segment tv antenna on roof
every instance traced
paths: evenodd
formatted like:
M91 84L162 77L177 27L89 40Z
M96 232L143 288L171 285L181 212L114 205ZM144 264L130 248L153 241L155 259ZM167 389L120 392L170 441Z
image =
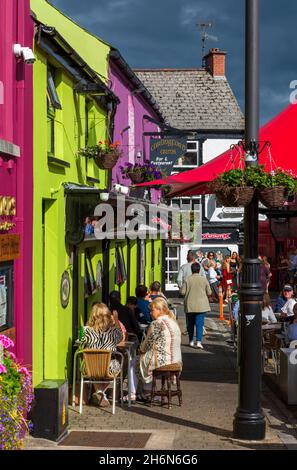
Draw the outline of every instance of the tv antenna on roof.
M209 40L218 41L218 37L217 37L207 33L208 29L212 28L214 25L214 23L212 22L200 22L195 24L197 25L201 33L202 54L202 65L204 68L205 64L204 58L205 54L205 43L209 38Z

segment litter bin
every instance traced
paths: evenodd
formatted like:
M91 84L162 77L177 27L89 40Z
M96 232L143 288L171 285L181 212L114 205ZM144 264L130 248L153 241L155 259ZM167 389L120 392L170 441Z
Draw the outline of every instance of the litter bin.
M38 384L34 389L34 394L35 398L32 410L31 417L33 425L32 435L35 437L58 441L67 434L68 418L68 380L46 380Z
M280 348L280 388L282 396L286 403L290 405L297 405L297 364L293 363L297 361L292 361L291 353L297 350L290 348Z

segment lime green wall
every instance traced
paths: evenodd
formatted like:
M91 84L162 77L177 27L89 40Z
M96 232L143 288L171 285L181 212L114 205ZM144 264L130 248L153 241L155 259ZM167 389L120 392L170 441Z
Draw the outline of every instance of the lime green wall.
M154 245L155 258L154 267L154 281L158 281L161 282L162 280L162 254L163 244L162 240L155 240ZM160 249L160 253L158 253L159 251Z
M31 8L36 15L38 20L46 25L53 26L73 48L87 63L90 67L104 78L107 79L108 64L107 59L110 50L110 46L105 42L85 30L64 14L44 0L30 0L30 4Z
M135 240L131 240L130 243L130 282L129 295L134 296L135 296L135 290L137 286L137 265L138 261L137 254L137 241Z
M35 54L37 59L34 65L34 228L33 291L33 369L34 385L45 378L64 378L67 374L66 365L71 363L72 345L72 284L69 304L64 310L60 303L60 282L63 271L68 270L72 282L72 266L70 262L70 253L65 243L65 207L63 182L72 182L87 185L86 175L99 177L101 189L106 187L108 171L98 169L93 161L89 161L87 172L85 158L77 155L77 149L85 143L85 97L74 94L72 80L62 69L58 70L57 90L62 106L62 110L56 110L55 119L55 157L70 163L70 168L64 168L48 164L47 159L48 146L46 89L47 85L47 56L36 47ZM90 106L93 121L92 136L98 140L106 138L106 113L92 102ZM80 314L83 315L84 302L83 281L80 285ZM95 269L97 261L101 255L99 246L92 261ZM85 263L81 262L82 270Z

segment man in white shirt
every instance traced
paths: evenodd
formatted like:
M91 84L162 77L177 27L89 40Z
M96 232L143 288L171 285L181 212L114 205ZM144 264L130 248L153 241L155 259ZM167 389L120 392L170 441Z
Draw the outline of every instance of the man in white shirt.
M188 277L192 275L191 265L195 262L195 255L193 251L189 249L187 256L187 263L182 265L179 270L179 271L177 279L178 287L181 288L183 284Z

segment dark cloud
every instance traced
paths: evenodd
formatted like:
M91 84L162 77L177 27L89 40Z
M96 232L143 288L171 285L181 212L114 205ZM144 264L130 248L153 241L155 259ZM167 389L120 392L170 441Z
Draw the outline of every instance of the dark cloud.
M219 39L207 41L206 48L217 47L228 52L227 59L227 78L242 108L244 103L244 0L92 0L51 0L52 3L90 31L118 48L129 64L133 67L196 67L201 65L201 45L200 36L196 23L203 21L211 21L215 25L209 33ZM289 102L290 90L289 85L292 80L297 79L297 62L295 58L296 42L295 24L297 16L297 2L290 0L261 0L261 121L265 122L284 108Z

